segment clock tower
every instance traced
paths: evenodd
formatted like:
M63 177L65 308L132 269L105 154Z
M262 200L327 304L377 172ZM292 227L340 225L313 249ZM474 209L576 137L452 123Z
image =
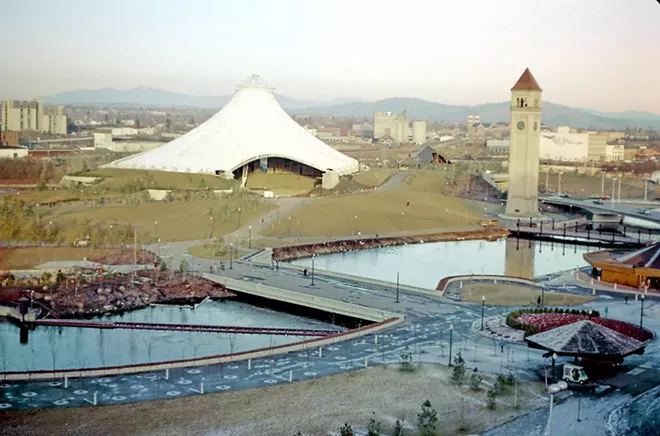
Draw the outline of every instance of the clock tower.
M541 100L542 90L529 69L526 69L511 90L511 107L509 162L508 191L505 216L515 218L529 218L540 217L538 206L538 185L540 146Z

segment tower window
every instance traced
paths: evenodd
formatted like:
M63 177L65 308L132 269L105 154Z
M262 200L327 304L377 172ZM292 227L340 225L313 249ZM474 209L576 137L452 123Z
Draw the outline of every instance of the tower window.
M516 101L516 107L521 107L520 98L517 98Z
M525 97L521 100L523 100L523 106L526 107L528 106L527 99L527 97Z

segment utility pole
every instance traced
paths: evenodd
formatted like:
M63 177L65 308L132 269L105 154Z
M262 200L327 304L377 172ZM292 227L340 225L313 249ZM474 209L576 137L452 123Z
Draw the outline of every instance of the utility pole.
M137 226L138 225L134 226L134 275L136 274L137 262Z
M605 181L605 173L601 171L601 197L604 197Z
M648 181L645 177L644 180L644 200L645 204L647 202L648 190Z
M620 179L619 177L618 192L618 203L620 203L621 199L621 183L623 176L623 174L622 173Z

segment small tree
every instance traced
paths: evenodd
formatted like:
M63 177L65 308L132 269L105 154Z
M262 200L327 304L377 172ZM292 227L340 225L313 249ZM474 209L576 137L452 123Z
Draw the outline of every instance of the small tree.
M403 371L410 372L414 371L414 367L412 363L413 359L412 351L411 353L408 348L407 346L404 351L400 356L399 358L400 366L400 371Z
M159 270L160 272L164 272L167 271L167 265L165 261L160 260L159 265Z
M186 260L182 260L179 267L179 271L182 273L183 273L187 272L188 268L188 263Z
M400 420L396 420L392 435L393 436L404 436L403 419L403 418Z
M498 394L497 382L495 385L490 388L487 392L487 406L490 410L495 409L496 405L496 398Z
M483 377L481 376L475 371L476 372L473 372L470 378L470 388L474 391L476 391L480 389L481 384L483 380Z
M340 436L354 436L354 432L352 428L349 424L345 423L339 430L340 434Z
M459 351L454 358L454 365L452 369L452 379L454 382L459 384L462 383L465 375L465 362Z
M380 436L380 424L373 418L371 418L367 428L367 436Z
M417 418L419 431L420 436L433 436L436 430L438 418L437 417L437 411L433 409L431 404L429 400L427 400L421 405L422 411L417 414Z

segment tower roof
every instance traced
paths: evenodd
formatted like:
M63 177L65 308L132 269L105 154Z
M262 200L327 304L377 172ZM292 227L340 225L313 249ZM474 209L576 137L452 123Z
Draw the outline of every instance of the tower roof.
M527 90L542 91L542 90L534 77L528 67L525 70L516 83L510 90Z

